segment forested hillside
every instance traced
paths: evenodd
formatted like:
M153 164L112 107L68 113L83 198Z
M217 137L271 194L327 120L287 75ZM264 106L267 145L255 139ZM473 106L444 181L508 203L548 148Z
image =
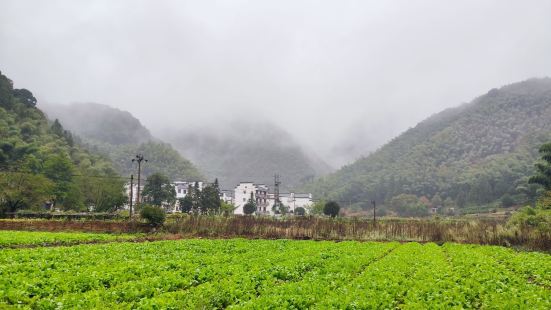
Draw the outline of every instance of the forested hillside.
M143 165L143 175L147 176L153 173L158 172L168 176L171 180L199 180L203 179L202 175L190 161L184 158L168 144L153 138L148 130L133 116L129 112L123 111L104 105L92 103L84 104L58 105L41 105L50 119L58 118L70 130L79 136L78 143L95 152L103 154L112 160L116 169L121 175L128 176L133 173L137 173L136 165L131 160L135 155L141 153L149 161Z
M423 214L428 206L443 206L448 209L466 208L470 205L482 205L492 203L508 205L530 202L534 198L537 188L528 184L526 177L533 173L533 166L538 156L537 149L543 143L551 140L551 78L533 79L492 90L469 103L453 109L446 110L429 118L396 138L369 156L361 159L318 181L308 185L317 195L342 201L350 201L354 208L368 208L368 201L374 199L403 214Z
M76 144L72 134L64 129L58 120L50 122L36 106L37 101L31 92L25 89L14 89L12 81L0 73L0 213L17 211L23 209L40 209L52 204L57 208L68 210L82 210L90 206L94 207L96 211L111 211L121 206L126 200L123 191L124 179L117 174L109 161L104 157L92 154Z
M249 181L271 185L275 182L273 177L276 173L280 175L283 189L290 190L318 176L329 173L332 169L325 162L310 155L285 131L269 123L262 123L235 121L229 123L220 130L215 130L211 128L197 128L193 130L172 130L164 135L164 138L171 142L174 147L191 160L210 178L219 178L222 188L233 189L240 181Z

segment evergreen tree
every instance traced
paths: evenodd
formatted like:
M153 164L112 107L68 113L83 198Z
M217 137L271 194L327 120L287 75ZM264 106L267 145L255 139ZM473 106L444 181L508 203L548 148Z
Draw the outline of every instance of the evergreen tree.
M544 187L544 189L548 191L551 190L551 143L548 143L541 146L539 150L541 157L541 161L536 164L537 174L533 176L528 181L533 184L538 184Z
M219 191L216 180L215 183L207 185L201 193L201 204L202 210L200 211L204 214L214 214L219 212L221 204Z
M50 129L52 133L60 137L64 137L64 131L63 127L57 118L56 118L52 124Z
M244 214L249 215L253 214L257 209L257 205L252 192L251 191L251 195L247 203L243 206L243 210Z
M190 196L189 194L184 197L185 198L180 198L179 201L182 214L183 213L190 213L193 208L193 201Z
M335 217L339 214L340 208L339 204L337 202L333 201L330 201L325 204L323 211L324 214L330 216L334 218Z
M199 183L195 181L194 185L191 190L193 203L193 212L196 213L200 213L204 209L202 205L202 194L200 190Z

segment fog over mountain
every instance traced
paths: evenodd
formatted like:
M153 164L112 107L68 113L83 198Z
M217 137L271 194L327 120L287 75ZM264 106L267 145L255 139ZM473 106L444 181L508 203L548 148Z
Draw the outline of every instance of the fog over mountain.
M182 154L196 164L203 173L210 179L218 178L222 188L234 188L239 182L248 181L270 185L274 183L274 174L280 174L281 188L286 191L293 190L305 183L333 171L330 166L310 151L300 146L290 134L270 122L254 122L232 121L224 124L224 130L215 130L209 127L199 128L192 131L173 129L157 135L170 143Z
M207 127L216 132L223 132L228 121L268 120L287 132L305 148L313 150L324 160L337 167L367 154L391 138L413 126L429 115L470 100L491 88L530 78L551 75L550 1L313 1L68 1L3 0L0 11L0 67L17 84L27 86L42 103L98 102L130 112L154 133L176 127L188 132Z
M136 172L136 167L130 160L137 153L143 153L149 161L142 172L146 175L160 171L175 180L195 181L200 180L213 180L217 178L222 189L233 189L240 181L251 181L272 185L274 173L281 174L281 190L292 190L334 170L310 151L300 146L290 134L268 121L239 121L225 122L223 131L209 126L197 127L192 130L182 130L177 127L157 133L153 136L131 113L100 104L90 103L76 103L71 105L51 104L40 104L39 106L51 120L59 119L66 128L76 135L77 143L94 152L103 154L112 160L117 171L123 175L128 175Z

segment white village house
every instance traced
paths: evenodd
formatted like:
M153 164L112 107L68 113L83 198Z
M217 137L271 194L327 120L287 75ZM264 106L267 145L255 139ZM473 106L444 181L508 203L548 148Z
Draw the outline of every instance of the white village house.
M195 187L197 182L198 191L202 191L207 184L207 183L200 181L196 182L192 181L175 181L171 184L174 186L176 194L176 203L173 209L167 211L172 212L181 212L178 200L187 196L190 186ZM232 203L232 197L227 195L229 191L221 191L220 199L228 203ZM133 184L132 197L133 205L136 205L137 199L137 184ZM144 199L142 194L144 185L140 184L140 199L143 203ZM130 197L130 184L126 184L125 188L127 196ZM124 207L125 209L129 209L129 205L127 203Z
M274 215L273 208L275 201L275 193L269 193L269 187L263 184L255 184L252 182L242 182L234 189L234 204L236 207L234 214L244 214L243 207L251 197L251 193L257 205L257 214ZM312 194L294 193L280 193L279 198L280 202L285 206L289 208L293 213L296 208L301 207L307 210L313 203Z
M269 193L269 187L264 184L256 184L253 182L242 182L233 190L220 190L220 199L225 202L235 206L234 214L243 215L243 207L251 197L251 194L257 205L257 210L256 214L265 215L274 215L273 208L275 200L275 193ZM280 193L279 199L282 204L287 207L293 212L296 208L301 207L307 209L313 204L312 195L308 193ZM201 191L208 185L204 182L182 181L176 181L172 183L175 189L176 195L176 203L172 209L167 212L181 212L178 200L187 196L189 191L189 187L195 187L197 182L197 188ZM137 199L137 184L133 184L132 197L133 205L136 205ZM130 184L125 185L126 194L130 197ZM129 209L128 202L123 208ZM142 183L140 193L143 191L144 186ZM143 196L140 196L140 199L143 203Z

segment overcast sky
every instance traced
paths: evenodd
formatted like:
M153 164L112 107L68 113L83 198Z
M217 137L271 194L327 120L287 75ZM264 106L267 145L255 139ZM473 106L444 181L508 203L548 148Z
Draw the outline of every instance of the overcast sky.
M48 1L0 0L0 70L14 80L15 86L30 89L40 101L51 103L97 102L128 110L154 131L167 127L193 128L193 123L220 124L222 119L269 120L286 129L300 142L334 164L339 164L358 156L442 109L466 102L494 87L530 78L551 76L551 1L410 1L156 1L76 1Z

